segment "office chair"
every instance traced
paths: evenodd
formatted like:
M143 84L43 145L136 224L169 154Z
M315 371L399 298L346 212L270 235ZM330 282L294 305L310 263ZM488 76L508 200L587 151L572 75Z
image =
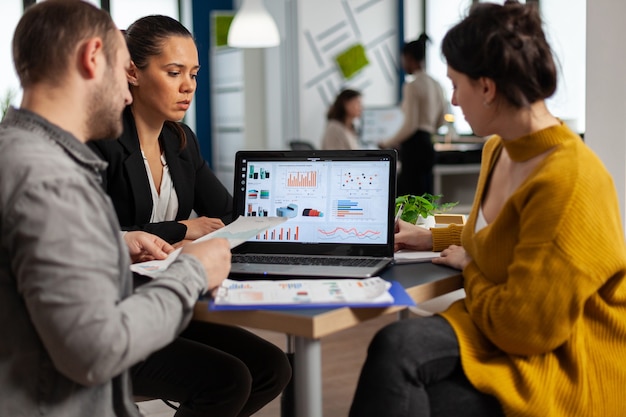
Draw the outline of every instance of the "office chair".
M316 149L314 145L306 140L294 139L289 142L289 148L292 150L314 150Z

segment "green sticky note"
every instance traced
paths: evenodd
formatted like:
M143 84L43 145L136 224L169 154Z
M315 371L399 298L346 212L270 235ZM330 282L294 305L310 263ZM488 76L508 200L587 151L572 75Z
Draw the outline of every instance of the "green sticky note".
M365 47L361 44L355 44L335 57L335 60L341 71L345 79L349 79L369 64L365 51Z
M214 33L215 45L216 47L227 46L228 31L232 22L234 18L234 15L225 15L221 14L214 17Z

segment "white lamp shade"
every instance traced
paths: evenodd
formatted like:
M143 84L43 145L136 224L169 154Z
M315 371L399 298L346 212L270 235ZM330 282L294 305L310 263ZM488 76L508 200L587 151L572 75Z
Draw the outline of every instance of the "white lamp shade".
M227 41L228 45L232 47L243 48L260 48L276 46L280 44L280 36L276 25L273 19L263 5L262 0L244 0L239 10L236 14L230 26Z

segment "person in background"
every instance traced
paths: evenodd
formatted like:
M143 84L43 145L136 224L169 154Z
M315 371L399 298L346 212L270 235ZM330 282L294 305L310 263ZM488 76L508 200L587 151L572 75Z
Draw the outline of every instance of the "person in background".
M220 239L186 245L175 261L155 279L133 292L130 260L163 259L174 249L160 238L141 231L121 233L112 203L101 187L101 172L105 165L84 143L122 133L121 112L132 100L125 75L131 61L123 37L107 13L87 2L72 0L47 0L28 7L17 25L12 42L14 65L24 92L20 108L10 108L0 125L0 324L6 333L0 341L0 415L15 417L45 416L50 417L140 417L131 393L128 369L155 351L171 343L189 321L199 296L217 288L230 272L230 253L228 241ZM229 374L211 371L204 378L218 378L215 384L226 390L238 381Z
M330 107L327 113L327 124L322 139L321 149L355 150L359 148L358 137L354 122L361 117L362 107L361 93L351 89L343 89L337 96L334 102Z
M124 112L124 132L118 140L95 143L94 149L109 163L106 184L120 218L121 227L132 227L132 221L149 220L156 223L143 224L135 227L153 231L168 240L194 239L224 224L219 220L203 217L188 221L175 221L189 215L190 208L196 208L200 215L231 216L232 198L213 174L200 156L197 139L186 125L176 122L184 116L196 87L196 78L199 68L197 48L191 34L179 21L166 16L152 15L138 19L124 32L132 61L126 75L134 101ZM182 403L176 416L249 416L279 395L290 379L291 369L285 354L275 345L241 328L196 321L192 320L179 337L132 368L133 391L136 395L171 400ZM223 384L221 374L228 374L232 384Z
M143 230L157 235L171 243L194 240L221 227L232 220L232 196L211 170L201 154L198 139L187 125L180 122L191 104L196 88L196 78L199 68L196 46L189 31L173 19L162 17L147 17L130 26L124 35L133 60L127 76L134 102L123 113L124 131L117 140L90 143L93 150L109 163L104 179L105 189L112 199L123 230ZM189 219L193 209L197 216Z
M433 169L435 162L435 153L432 136L445 122L444 116L448 107L442 87L437 81L425 72L426 45L428 38L426 34L422 34L417 40L407 43L402 50L402 65L405 72L411 74L412 80L403 85L401 106L404 118L402 125L395 135L380 142L379 148L394 148L398 150L400 165L397 186L397 195L403 195L407 194L420 195L427 193L433 194Z
M578 136L548 110L545 101L557 88L557 70L536 4L507 1L502 5L491 3L474 3L467 17L450 29L443 39L442 48L454 90L452 104L460 106L468 123L479 136L492 135L483 148L482 165L474 204L461 236L461 244L445 248L437 262L462 271L466 296L438 316L403 320L381 330L371 342L349 416L417 417L422 416L624 416L626 408L622 395L626 381L626 248L618 198L612 179L599 159ZM589 198L602 201L602 213L589 218Z

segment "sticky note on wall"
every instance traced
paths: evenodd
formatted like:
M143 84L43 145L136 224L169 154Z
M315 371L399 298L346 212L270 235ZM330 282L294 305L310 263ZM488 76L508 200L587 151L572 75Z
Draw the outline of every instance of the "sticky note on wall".
M230 15L225 15L222 14L214 16L214 39L216 47L227 46L228 32L231 24L234 18L234 14Z
M349 79L369 64L365 50L365 47L361 44L355 44L335 57L335 60L341 71L345 79Z

